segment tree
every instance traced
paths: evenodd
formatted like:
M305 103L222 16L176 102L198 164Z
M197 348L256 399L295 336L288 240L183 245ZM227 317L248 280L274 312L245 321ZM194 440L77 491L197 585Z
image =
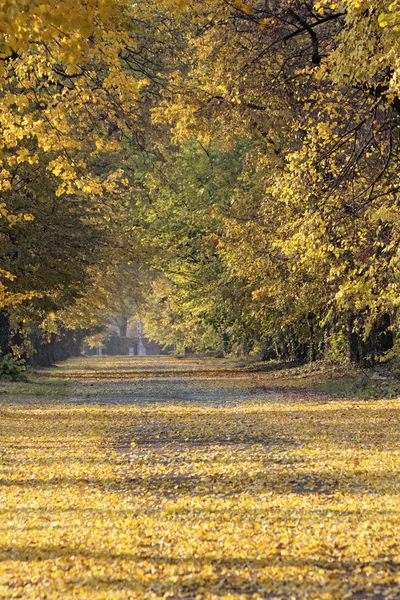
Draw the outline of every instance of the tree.
M140 264L119 262L112 262L112 256L108 253L104 258L109 264L94 265L91 275L90 284L84 294L70 307L56 315L61 324L70 329L87 327L91 329L103 327L109 324L118 325L121 337L126 337L126 329L129 318L140 315L146 296L151 284L151 273L142 268Z
M398 328L399 264L398 158L400 105L398 68L400 12L396 1L385 10L378 0L307 4L297 0L237 2L211 0L201 3L167 0L160 4L89 0L79 13L70 0L40 5L18 1L3 9L5 27L0 33L2 147L0 182L5 201L0 205L1 233L7 251L0 265L0 304L4 316L34 313L32 320L51 332L54 322L91 329L114 315L124 334L129 314L143 304L142 289L153 287L155 296L148 302L147 326L161 339L184 346L254 352L262 349L264 355L315 359L337 337L347 337L350 355L359 362L389 348L392 329ZM135 272L126 289L126 270Z
M140 89L145 83L144 76L125 66L123 51L131 42L131 8L130 3L96 0L78 6L70 2L36 4L19 1L8 3L0 11L3 18L0 30L0 122L2 127L0 182L3 198L0 208L1 238L6 248L0 264L0 308L3 322L8 322L9 314L19 323L28 320L40 323L50 311L61 310L81 294L87 280L87 269L100 257L95 246L106 243L123 207L123 196L129 182L123 172L122 139L132 140L132 119ZM9 347L4 334L2 348Z
M299 2L237 4L230 6L218 2L205 4L196 15L185 16L191 45L195 50L187 58L187 65L174 74L158 119L172 123L176 139L183 140L197 135L203 143L213 138L228 146L239 136L249 139L247 186L232 191L232 199L241 209L226 216L226 234L220 247L229 266L238 276L246 279L252 290L253 306L267 330L295 328L298 337L313 347L322 347L326 329L332 332L346 326L349 334L365 340L373 330L396 320L399 275L397 267L398 245L397 175L398 119L397 57L398 49L394 12L384 17L379 3L346 2L335 6L310 7Z

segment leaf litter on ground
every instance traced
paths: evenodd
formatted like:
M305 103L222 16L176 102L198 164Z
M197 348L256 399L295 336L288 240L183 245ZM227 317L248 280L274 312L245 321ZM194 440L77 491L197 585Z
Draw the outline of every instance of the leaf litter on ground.
M400 408L398 399L364 402L279 390L271 394L263 374L247 374L240 378L210 378L194 371L191 376L175 374L165 379L119 380L76 381L68 387L68 396L31 401L9 400L1 406L1 477L0 598L146 599L192 600L249 599L396 599L400 597L400 481ZM95 364L111 370L113 360L103 358Z

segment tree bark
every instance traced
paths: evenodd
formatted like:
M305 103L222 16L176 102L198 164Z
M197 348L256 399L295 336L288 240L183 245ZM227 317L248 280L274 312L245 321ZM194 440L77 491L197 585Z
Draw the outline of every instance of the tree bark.
M11 352L10 343L10 322L8 314L5 312L0 312L0 351L3 355Z
M118 316L117 321L119 329L119 333L120 337L127 337L128 316Z
M82 340L84 336L84 333L80 330L75 330L74 335L74 341L73 356L78 357L80 356L81 352Z

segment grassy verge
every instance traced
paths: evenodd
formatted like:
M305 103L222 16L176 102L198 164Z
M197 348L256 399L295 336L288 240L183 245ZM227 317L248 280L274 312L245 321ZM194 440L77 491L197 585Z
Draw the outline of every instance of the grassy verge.
M252 363L244 367L245 371L264 374L271 386L297 388L314 391L328 393L336 396L364 400L372 399L395 398L400 397L400 383L397 372L396 376L388 369L384 370L384 374L388 379L373 379L377 376L376 369L362 370L352 365L340 366L319 362L302 365L291 362L270 361L266 363Z
M30 378L28 382L5 382L0 380L0 402L18 402L22 403L34 399L58 400L68 393L71 382L67 380L47 379L36 379L29 374Z
M348 398L353 398L363 400L389 398L396 398L400 397L400 382L395 380L381 381L376 381L370 377L358 373L350 377L346 377L335 379L330 379L313 386L316 391L321 391Z

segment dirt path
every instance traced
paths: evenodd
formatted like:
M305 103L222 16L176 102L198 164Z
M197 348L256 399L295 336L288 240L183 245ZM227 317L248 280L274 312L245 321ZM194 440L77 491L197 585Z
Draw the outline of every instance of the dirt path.
M398 475L400 464L400 405L398 400L366 402L336 399L297 389L276 388L268 376L246 372L235 361L183 361L150 358L80 359L59 367L50 376L73 381L66 394L61 398L25 396L6 399L0 409L1 468L0 481L0 598L99 599L237 600L250 598L291 600L394 599L400 598L400 487Z

